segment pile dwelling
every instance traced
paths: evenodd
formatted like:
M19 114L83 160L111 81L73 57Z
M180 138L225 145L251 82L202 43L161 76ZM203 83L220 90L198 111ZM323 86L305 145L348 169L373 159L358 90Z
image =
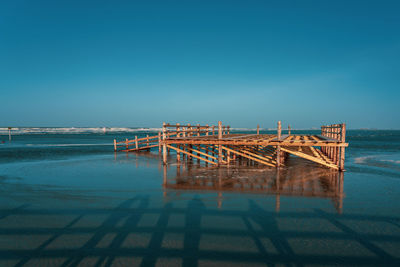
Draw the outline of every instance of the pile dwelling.
M283 133L280 120L279 120L276 134L260 134L260 129L257 125L257 132L253 134L230 133L230 126L224 126L219 121L217 126L199 125L163 124L162 131L154 136L147 136L143 138L128 139L118 142L114 139L114 150L128 152L147 150L158 147L158 151L162 155L163 163L167 165L167 155L172 150L176 152L176 158L178 162L195 159L202 161L208 164L220 166L234 164L238 162L247 162L251 165L260 164L271 167L280 167L285 166L285 161L290 154L306 159L335 170L344 171L345 149L349 144L345 142L346 128L345 124L337 124L321 126L321 135L292 134L290 126Z

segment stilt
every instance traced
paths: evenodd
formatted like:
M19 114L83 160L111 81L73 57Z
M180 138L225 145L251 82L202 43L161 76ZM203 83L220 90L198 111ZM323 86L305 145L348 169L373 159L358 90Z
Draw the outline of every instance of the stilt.
M278 169L281 165L281 148L279 144L276 148L276 166ZM281 121L278 121L277 136L277 140L280 141L281 139Z
M221 165L222 161L222 147L219 143L218 148L218 164ZM221 140L222 138L222 123L220 120L218 123L218 140Z
M167 163L167 147L165 142L166 140L166 130L165 123L164 121L162 130L163 138L163 162L165 166Z

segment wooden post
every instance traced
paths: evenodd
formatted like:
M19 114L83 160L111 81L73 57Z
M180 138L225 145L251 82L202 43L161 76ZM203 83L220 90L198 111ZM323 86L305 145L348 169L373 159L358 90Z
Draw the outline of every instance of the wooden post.
M187 127L188 132L187 130L187 136L190 137L192 136L192 128L190 122L189 124L188 122ZM191 160L192 158L189 154L185 155L187 156L187 160ZM190 150L192 147L192 145L187 145L187 146Z
M180 137L181 136L180 129L180 123L176 123L177 127L176 128L176 137ZM181 157L180 152L176 151L177 162L180 162L181 161ZM179 145L176 146L180 149L181 146Z
M188 127L184 127L183 125L182 129L183 133L182 131L182 136L185 137L187 136L187 133ZM186 144L183 144L182 147L181 147L183 151L186 151ZM187 155L184 153L182 153L183 160L185 160L185 156L187 159Z
M159 132L158 135L158 142L159 150L159 154L161 154L161 150L162 152L161 147L161 132Z
M344 171L344 167L345 153L345 147L341 147L340 159L339 168L340 171ZM344 122L341 126L341 142L344 143L345 143L346 129L346 125Z
M126 138L126 148L128 151L128 138Z
M230 126L228 124L227 129L227 134L230 134Z
M135 138L135 146L137 150L139 148L138 143L138 139L136 135Z
M9 140L11 143L11 131L12 127L8 127L9 136Z
M278 122L277 137L279 141L281 138L281 121L278 121Z
M200 124L197 124L197 136L200 136Z
M215 125L213 125L212 128L212 134L214 137L215 133Z
M321 136L324 136L323 131L323 126L321 126ZM321 151L324 152L324 148L325 147L321 146Z
M162 134L163 142L163 162L165 166L167 163L167 149L165 141L166 139L166 131L165 122L163 122Z
M117 148L116 139L114 139L114 151L117 151Z
M147 143L147 146L149 146L149 135L147 133L147 141L146 139Z
M259 128L260 128L258 123L257 128L257 135L259 135Z
M279 144L276 149L276 167L279 168L281 164L281 150ZM281 138L281 121L278 121L277 136L278 142Z
M180 137L180 123L176 123L177 127L176 125L176 137Z
M210 135L209 134L209 129L210 131L209 126L210 125L206 124L206 128L207 126L206 131L206 136Z
M329 156L332 161L333 156L332 158L333 153L333 149L334 148L330 147L329 152ZM330 130L330 138L334 139L332 138L334 138L333 133L333 129L331 126L329 130Z
M288 134L290 137L291 133L291 128L289 124L288 126Z
M339 153L339 149L340 148L336 147L334 149L334 162L337 166L338 165ZM335 139L339 140L339 136L340 128L336 127L338 128L335 128Z
M220 165L222 162L222 146L220 143L218 146L218 164ZM218 123L218 139L221 140L222 138L222 123L220 120Z

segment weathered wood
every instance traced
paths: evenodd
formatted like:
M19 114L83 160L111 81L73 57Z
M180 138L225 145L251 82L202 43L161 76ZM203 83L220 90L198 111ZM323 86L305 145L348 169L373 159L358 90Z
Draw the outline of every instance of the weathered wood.
M159 153L160 155L162 150L161 147L161 132L159 132L158 135L158 143Z
M238 151L252 156L253 156L262 160L266 162L270 162L270 166L275 167L274 162L276 165L276 161L271 161L269 158L261 156L261 155L251 152L245 149L240 150Z
M167 146L165 140L166 142L166 130L165 123L164 121L162 130L163 146L163 161L164 165L167 164Z
M218 158L210 155L199 150L191 148L187 149L194 152L195 152L202 155L206 156L207 159L208 157L214 159L216 161L218 161Z
M287 148L281 147L281 151L282 150L286 152L309 160L334 169L338 169L338 166L335 165L327 162L316 157L311 156L303 152L295 151Z
M281 165L281 148L279 144L276 148L276 166L278 169ZM278 141L281 140L281 121L278 121L277 135L277 139Z
M137 150L136 148L123 150L121 151L125 152L132 152L144 150L149 150L151 148L158 147L158 144L154 144L156 145L152 145L140 147Z
M150 150L150 148L158 146L160 153L163 149L163 161L166 165L167 160L166 151L169 152L171 146L175 146L180 151L185 151L188 153L177 152L177 161L181 161L183 157L202 159L200 155L205 156L205 160L212 159L218 161L218 164L229 163L238 159L243 163L243 159L249 162L246 164L252 165L257 161L252 159L260 160L276 166L282 166L287 154L290 153L322 164L333 168L331 165L339 166L340 170L344 170L344 148L349 145L345 141L345 124L335 124L321 127L321 135L292 135L290 126L288 126L288 135L282 135L281 123L279 120L278 125L277 134L260 134L260 128L258 123L256 134L230 134L230 126L223 126L221 122L218 123L218 136L215 135L215 126L201 126L198 124L194 126L189 125L181 127L179 123L172 125L163 123L163 131L154 136L147 135L143 138L138 138L136 135L134 140L127 140L119 142L114 139L114 150L118 151L119 148L124 147L124 151L129 151ZM280 149L283 147L290 152ZM321 147L320 151L314 147ZM232 152L231 150L241 153L240 154ZM173 131L167 130L174 127ZM222 149L224 147L230 150Z
M221 140L222 138L222 123L220 120L218 123L218 139ZM222 162L222 146L218 146L218 164L221 164Z
M341 150L340 155L339 169L342 171L344 171L345 152L345 147L341 147L340 150ZM343 123L342 125L341 132L341 142L344 143L345 143L346 133L346 124Z
M266 161L261 160L257 158L256 158L244 153L231 149L224 146L220 146L222 150L223 149L229 151L232 153L236 154L248 159L261 163L265 165L271 166L274 167L274 165Z
M168 148L178 151L178 152L186 154L190 156L191 157L197 158L206 162L210 163L214 165L216 165L218 164L210 160L208 160L206 159L191 153L180 149L172 146L171 145L167 145Z

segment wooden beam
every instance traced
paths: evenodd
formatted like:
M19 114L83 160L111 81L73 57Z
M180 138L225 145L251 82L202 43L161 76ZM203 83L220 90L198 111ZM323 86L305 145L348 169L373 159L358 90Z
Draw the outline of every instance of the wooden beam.
M236 151L237 150L230 149L224 146L219 146L223 149L230 152L241 156L252 160L263 164L265 165L274 167L276 165L274 165L270 163L256 158L244 153Z
M290 153L297 156L320 164L334 169L338 169L338 166L329 163L325 161L315 157L309 155L303 152L294 151L286 148L281 147L281 150L286 151L284 152Z
M166 165L167 163L167 146L165 142L166 140L166 130L165 123L164 121L162 130L163 144L163 164Z
M186 154L189 156L200 159L201 160L202 160L211 164L218 165L218 164L210 160L208 160L206 159L191 153L177 148L170 145L166 145L168 148L173 149L178 152Z
M218 123L218 139L221 140L222 138L222 123L220 120ZM222 147L220 146L218 146L218 164L221 164L222 162Z

